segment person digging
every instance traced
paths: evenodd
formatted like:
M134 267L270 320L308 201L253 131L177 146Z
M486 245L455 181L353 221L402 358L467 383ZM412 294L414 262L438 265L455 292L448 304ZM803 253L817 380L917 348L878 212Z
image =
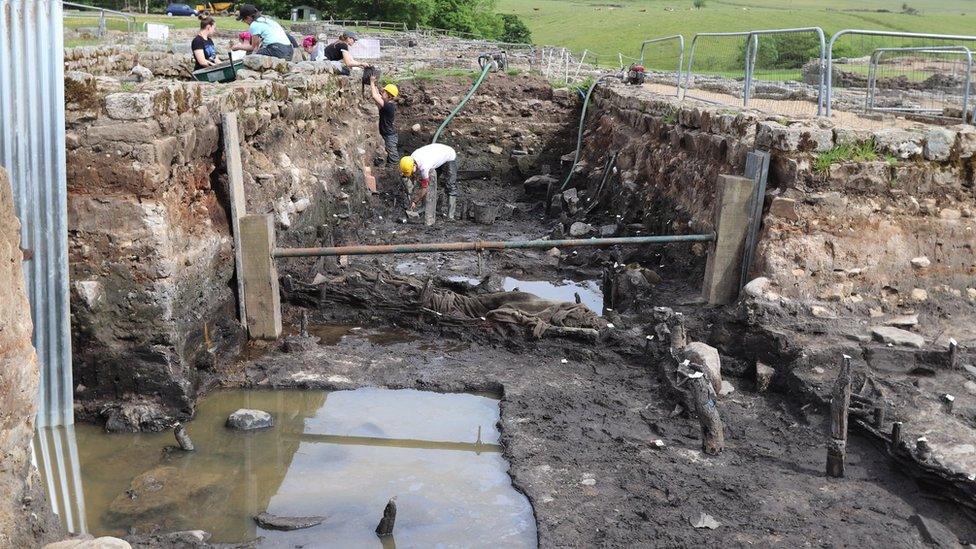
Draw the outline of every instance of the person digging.
M418 214L414 211L421 201L427 199L425 209L427 225L433 225L435 220L438 173L446 178L445 189L448 199L448 218L454 220L459 190L457 183L457 156L454 149L444 144L434 143L419 148L410 155L403 157L400 161L401 174L403 175L409 201L407 215L415 218ZM434 183L434 192L428 198L428 190L432 179ZM415 195L411 196L416 182L420 182Z

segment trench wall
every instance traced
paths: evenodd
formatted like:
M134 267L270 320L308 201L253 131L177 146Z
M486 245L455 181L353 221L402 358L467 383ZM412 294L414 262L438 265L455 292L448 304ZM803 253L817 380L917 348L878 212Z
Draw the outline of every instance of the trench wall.
M618 166L621 172L612 210L628 222L637 221L658 234L711 231L715 180L720 173L743 174L746 152L756 148L772 153L761 238L751 276L771 279L770 294L796 300L834 302L851 309L923 307L928 301L970 303L976 299L976 253L976 220L973 216L976 169L976 129L972 126L895 128L870 131L835 126L826 121L788 119L658 96L640 88L619 85L598 88L583 155L589 166L602 166L609 151L619 151ZM877 152L872 159L846 158L840 147L872 142ZM825 167L816 160L822 155L840 156L838 161Z
M41 490L36 471L31 463L30 443L33 436L38 398L39 373L37 359L31 340L33 327L25 287L22 267L23 255L20 248L20 223L15 216L12 190L5 171L0 167L0 547L33 547L40 541L58 534L55 522Z
M194 398L217 361L236 356L244 335L237 319L232 244L220 121L221 113L238 111L248 213L273 213L283 245L335 243L344 221L366 200L367 150L375 145L366 124L376 116L364 112L365 101L323 64L294 65L250 55L250 78L230 84L202 84L155 77L152 73L168 74L181 60L159 55L139 57L127 49L87 50L66 55L69 68L86 68L66 71L67 151L74 371L81 417L101 416L110 429L161 429L176 416L192 413ZM148 70L139 82L128 72L137 64Z

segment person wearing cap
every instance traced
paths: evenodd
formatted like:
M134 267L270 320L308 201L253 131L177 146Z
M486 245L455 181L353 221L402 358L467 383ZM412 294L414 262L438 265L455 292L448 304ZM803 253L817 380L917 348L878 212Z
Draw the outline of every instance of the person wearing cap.
M248 31L251 35L250 42L235 44L232 49L280 58L286 60L292 60L294 53L294 48L285 30L275 20L263 15L253 4L244 4L239 10L237 19L249 25Z
M393 84L388 84L381 89L376 86L376 76L371 76L370 81L371 96L379 109L379 132L384 142L388 164L397 164L400 160L400 155L398 149L398 133L395 125L396 105L396 99L399 95L398 87Z
M448 197L448 219L454 219L459 191L457 183L457 156L455 150L450 146L438 143L433 143L419 148L410 155L403 157L400 161L401 174L410 182L419 181L419 188L416 194L410 201L408 211L413 211L426 196L431 178L438 179L438 173L446 178L445 190Z
M356 67L368 68L372 65L355 60L348 49L357 42L358 36L355 32L349 31L344 31L340 36L338 40L330 44L324 48L324 52L325 58L331 62L338 73L349 76L351 68Z

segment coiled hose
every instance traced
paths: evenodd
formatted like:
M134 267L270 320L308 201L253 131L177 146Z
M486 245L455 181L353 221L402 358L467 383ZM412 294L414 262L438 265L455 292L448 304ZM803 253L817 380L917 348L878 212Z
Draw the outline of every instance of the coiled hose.
M450 122L463 108L480 86L488 74L497 64L493 61L482 63L482 71L470 90L462 100L441 124L435 133L431 143L437 143L439 138L446 127ZM479 57L479 62L482 60Z

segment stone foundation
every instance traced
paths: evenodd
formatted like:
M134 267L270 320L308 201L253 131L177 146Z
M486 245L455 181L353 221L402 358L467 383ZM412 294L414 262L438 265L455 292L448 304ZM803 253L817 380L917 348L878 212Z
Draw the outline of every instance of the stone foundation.
M269 76L230 84L205 84L156 79L138 83L123 81L137 57L123 48L101 57L91 54L100 75L75 71L66 73L70 261L71 265L74 371L82 417L99 415L111 429L162 429L176 417L192 414L195 397L216 361L236 356L244 335L237 320L232 244L220 121L222 113L238 111L248 212L275 214L282 245L318 245L335 240L345 219L367 198L364 167L371 159L373 114L365 112L366 100L344 80L332 75L327 64L264 63L260 56L251 56L252 71ZM105 75L119 68L122 76Z

